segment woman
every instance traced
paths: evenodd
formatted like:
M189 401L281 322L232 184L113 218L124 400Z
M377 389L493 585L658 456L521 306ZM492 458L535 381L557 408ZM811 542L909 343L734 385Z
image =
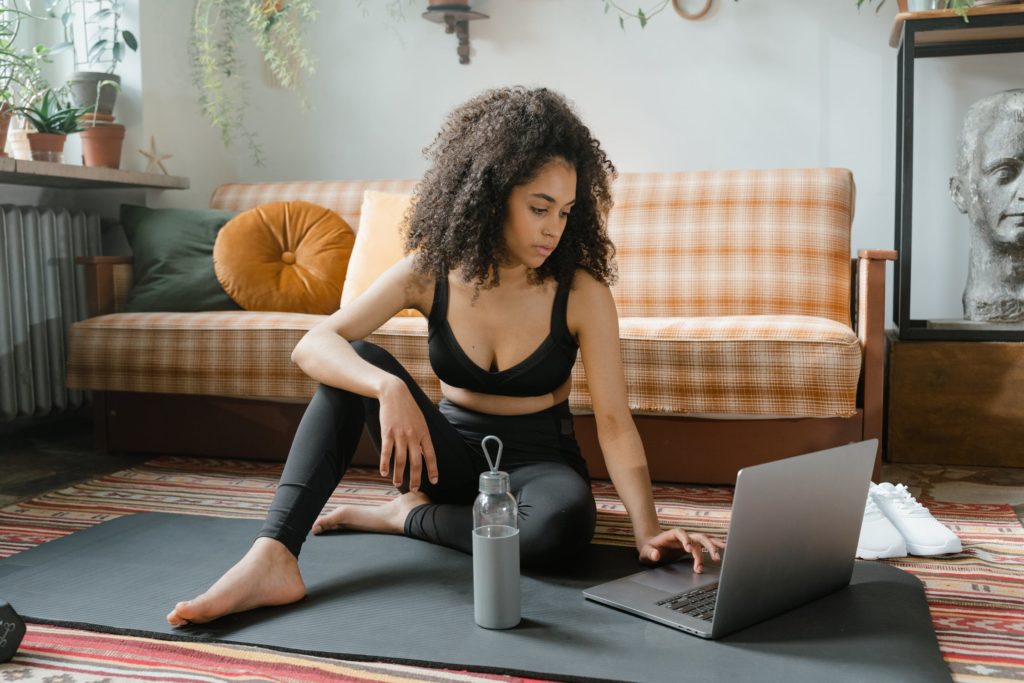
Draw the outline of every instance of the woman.
M348 529L403 534L471 552L472 504L485 463L480 443L490 433L504 441L502 463L519 503L521 558L525 567L564 563L593 537L595 510L588 473L574 436L568 404L571 370L580 349L586 371L601 446L611 478L631 518L640 561L659 564L689 552L699 573L705 550L716 560L723 542L679 529L660 531L644 451L628 408L615 306L608 286L614 277L613 247L604 230L614 166L562 96L545 89L510 88L485 92L453 111L427 153L433 164L416 189L406 246L408 256L381 276L363 295L310 330L297 345L291 358L320 385L301 421L264 526L248 553L203 595L177 605L167 617L171 625L205 622L236 611L297 601L306 594L296 558L308 532ZM393 356L363 339L404 308L415 308L428 317L430 359L445 398L435 407ZM365 423L380 450L380 469L403 493L380 507L343 506L317 517L348 467Z

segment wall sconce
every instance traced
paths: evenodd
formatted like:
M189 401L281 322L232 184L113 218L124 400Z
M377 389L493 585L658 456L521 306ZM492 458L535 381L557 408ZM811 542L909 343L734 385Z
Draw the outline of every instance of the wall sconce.
M430 0L427 11L422 14L423 18L436 23L443 23L447 34L454 33L458 40L457 52L460 64L466 64L470 63L469 52L469 21L490 18L486 15L471 10L468 3L437 2Z

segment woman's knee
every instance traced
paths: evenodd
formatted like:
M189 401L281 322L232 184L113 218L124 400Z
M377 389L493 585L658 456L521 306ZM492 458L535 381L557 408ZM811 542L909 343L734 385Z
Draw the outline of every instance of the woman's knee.
M358 400L358 396L352 392L321 383L317 385L316 391L310 401L310 405L316 405L323 404L335 409L345 406L354 400Z
M525 509L521 509L521 560L525 566L540 567L564 564L589 544L593 536L596 519L596 506L589 487L577 474L571 473L577 480L569 487L558 486L556 491L548 491L546 497L533 503L526 502Z
M392 368L396 366L400 366L400 362L388 351L379 345L363 340L350 341L352 347L361 358L379 368L386 369Z

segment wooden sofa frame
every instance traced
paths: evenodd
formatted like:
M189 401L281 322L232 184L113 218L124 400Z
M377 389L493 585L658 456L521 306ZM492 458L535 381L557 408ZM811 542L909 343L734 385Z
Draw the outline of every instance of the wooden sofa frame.
M897 259L894 250L860 250L852 263L851 309L863 356L856 415L843 418L714 419L677 416L635 416L654 482L733 484L738 468L871 438L880 440L873 479L879 481L884 410L885 322L885 262ZM102 453L119 452L167 453L273 460L284 460L305 407L304 403L214 396L93 391L97 451ZM91 317L115 312L113 265L131 263L131 257L99 256L76 259L86 268L88 304ZM594 478L607 478L592 415L579 415L574 419L578 441ZM376 468L377 456L365 433L354 462Z

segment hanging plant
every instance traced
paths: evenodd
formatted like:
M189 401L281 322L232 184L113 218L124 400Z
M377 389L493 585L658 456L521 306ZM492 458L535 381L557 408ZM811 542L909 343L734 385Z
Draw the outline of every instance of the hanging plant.
M193 13L189 49L193 81L204 116L220 133L225 146L230 146L237 136L248 143L254 164L262 166L265 158L256 134L245 125L245 115L248 105L248 85L243 78L244 68L238 53L239 43L244 32L251 35L272 75L282 87L297 91L302 109L308 108L308 103L301 90L303 74L312 75L315 71L315 64L302 37L302 25L313 21L317 15L310 0L196 0Z
M652 5L645 11L642 7L638 6L635 12L629 10L624 8L615 0L603 0L605 15L614 10L618 17L620 28L625 31L627 20L637 20L641 28L645 28L650 19L663 11L674 0L660 0ZM697 18L703 15L704 11L700 13L690 18ZM680 8L677 5L677 12Z
M662 0L653 6L645 12L643 8L638 6L636 12L632 12L622 7L612 0L604 0L604 10L606 14L611 10L614 9L618 16L618 21L621 29L625 30L625 24L627 19L634 19L638 21L641 28L645 28L650 19L660 13L667 7L669 0Z

